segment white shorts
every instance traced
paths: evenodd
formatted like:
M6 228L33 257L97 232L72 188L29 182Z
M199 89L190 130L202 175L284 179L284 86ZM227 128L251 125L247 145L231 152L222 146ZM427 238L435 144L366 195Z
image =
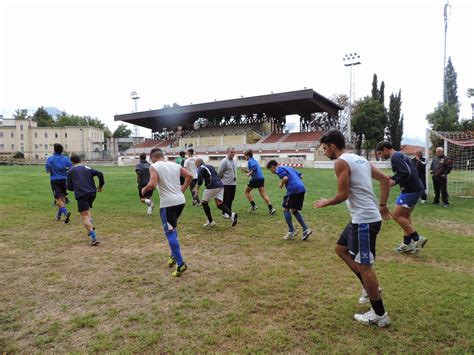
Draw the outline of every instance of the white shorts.
M207 189L204 190L202 198L202 201L208 202L212 199L217 199L221 201L223 201L223 195L224 189L222 186L221 188Z

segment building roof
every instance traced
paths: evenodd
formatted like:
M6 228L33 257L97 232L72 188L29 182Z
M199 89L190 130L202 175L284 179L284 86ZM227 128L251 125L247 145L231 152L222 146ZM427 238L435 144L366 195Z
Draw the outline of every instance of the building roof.
M405 154L413 155L418 151L420 150L424 152L425 147L421 146L411 145L402 145L400 151Z
M306 89L295 91L219 101L198 104L194 104L127 114L114 115L114 121L122 121L151 129L154 131L158 131L164 128L172 129L178 126L186 128L191 128L195 120L201 117L208 118L256 114L264 113L268 116L278 117L293 114L304 115L317 112L326 112L333 116L337 116L342 107L311 89Z

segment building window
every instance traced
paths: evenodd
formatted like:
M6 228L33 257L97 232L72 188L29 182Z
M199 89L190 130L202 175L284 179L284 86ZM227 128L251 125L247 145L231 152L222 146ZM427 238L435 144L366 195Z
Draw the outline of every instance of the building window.
M23 131L23 125L20 125L20 130Z
M4 149L4 144L0 144L0 150L3 151Z
M0 132L0 138L3 138L4 136L4 132Z
M55 134L55 138L58 138L58 134L56 132Z
M22 133L20 136L21 141L22 140L24 139L24 135Z
M67 133L65 133L65 138L67 138Z
M36 131L34 135L36 139L38 136Z
M39 159L39 158L38 154L35 154L35 159Z
M14 148L14 144L11 144L11 149L12 151L16 148Z
M46 131L44 134L45 139L46 138L48 138L48 135Z
M46 151L48 149L48 145L46 144L44 146Z
M11 132L11 136L13 139L14 135L14 132Z
M65 144L65 148L67 151L67 144Z
M38 144L35 144L35 149L38 150Z

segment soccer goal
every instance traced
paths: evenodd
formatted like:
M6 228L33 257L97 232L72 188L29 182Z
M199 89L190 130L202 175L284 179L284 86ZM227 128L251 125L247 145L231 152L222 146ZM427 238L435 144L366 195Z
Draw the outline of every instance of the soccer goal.
M448 193L452 196L474 198L474 131L442 132L427 129L426 134L425 157L434 157L436 147L443 147L445 155L453 160L453 169L448 177ZM432 183L428 163L427 165L427 188Z

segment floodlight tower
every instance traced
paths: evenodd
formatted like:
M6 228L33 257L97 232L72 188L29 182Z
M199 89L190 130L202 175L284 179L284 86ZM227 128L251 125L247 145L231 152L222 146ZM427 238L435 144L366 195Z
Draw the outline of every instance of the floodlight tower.
M445 5L444 6L444 21L445 25L444 36L444 55L443 76L443 103L447 103L446 77L446 55L447 39L448 19L449 14L450 16L451 5L449 4L449 0L447 0Z
M352 102L353 90L353 76L352 74L353 70L353 66L361 64L360 57L361 56L357 53L350 53L345 55L343 59L344 65L350 68L350 83L349 104L348 127L348 142L350 143L352 142L351 121Z
M140 99L140 98L137 93L138 92L132 91L130 94L132 100L134 100L135 114L137 111L137 100ZM138 137L139 131L138 126L134 125L134 129L135 137Z

